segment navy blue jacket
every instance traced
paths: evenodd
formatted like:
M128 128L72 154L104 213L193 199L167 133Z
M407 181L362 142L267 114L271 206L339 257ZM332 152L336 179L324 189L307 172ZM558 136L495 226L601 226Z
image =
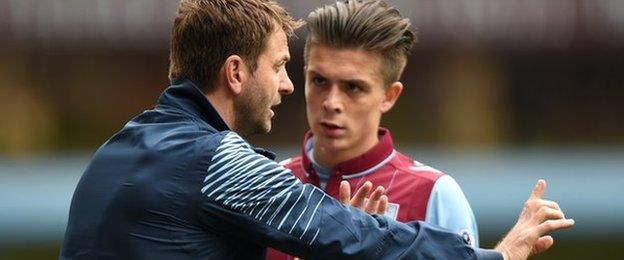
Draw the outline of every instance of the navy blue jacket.
M303 184L288 170L275 163L270 152L252 147L238 135L230 130L202 93L188 79L173 83L160 97L154 109L146 111L135 117L98 149L80 180L73 196L67 228L60 259L86 259L103 258L126 259L263 259L267 246L308 259L330 258L353 259L501 259L501 254L490 250L473 249L459 236L422 222L399 223L383 216L369 215L357 209L343 205L312 185Z

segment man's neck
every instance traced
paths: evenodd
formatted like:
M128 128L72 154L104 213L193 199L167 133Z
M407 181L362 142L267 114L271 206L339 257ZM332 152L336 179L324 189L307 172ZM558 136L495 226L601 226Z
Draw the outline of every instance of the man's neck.
M319 144L319 140L315 138L313 143L314 147L313 152L313 156L316 163L323 167L331 169L335 167L339 164L350 160L368 152L372 148L379 142L379 137L375 134L372 138L368 138L355 147L351 147L347 149L332 149L333 147L323 145Z
M235 123L234 112L234 107L232 99L225 96L225 94L219 91L212 91L214 92L204 95L215 109L219 115L229 128L236 132L235 126L234 121Z

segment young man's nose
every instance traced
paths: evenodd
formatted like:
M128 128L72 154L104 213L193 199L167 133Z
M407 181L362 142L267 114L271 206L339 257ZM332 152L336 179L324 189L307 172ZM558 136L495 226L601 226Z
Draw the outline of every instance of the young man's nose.
M323 101L323 109L328 112L332 112L337 113L342 112L343 108L340 93L337 87L331 87L331 88L328 92Z

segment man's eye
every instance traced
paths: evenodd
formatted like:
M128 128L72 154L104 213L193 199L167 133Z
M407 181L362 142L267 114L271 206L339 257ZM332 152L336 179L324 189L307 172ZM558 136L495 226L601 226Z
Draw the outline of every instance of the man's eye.
M361 91L361 89L358 85L354 84L348 84L347 87L348 91L351 92L357 92Z
M275 66L274 65L274 70L277 72L279 72L282 68L283 67L285 66L285 63L281 63L279 64Z
M315 85L324 85L326 84L326 80L324 78L318 77L313 77L312 79L312 83Z

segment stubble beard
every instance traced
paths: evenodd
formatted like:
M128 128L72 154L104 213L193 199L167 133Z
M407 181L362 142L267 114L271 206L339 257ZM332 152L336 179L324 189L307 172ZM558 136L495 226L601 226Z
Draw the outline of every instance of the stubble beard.
M235 119L234 126L235 124L234 130L242 136L247 137L259 134L267 134L271 128L271 122L268 114L269 98L258 88L262 88L254 81L247 85L244 89L243 93L235 100L234 105Z

